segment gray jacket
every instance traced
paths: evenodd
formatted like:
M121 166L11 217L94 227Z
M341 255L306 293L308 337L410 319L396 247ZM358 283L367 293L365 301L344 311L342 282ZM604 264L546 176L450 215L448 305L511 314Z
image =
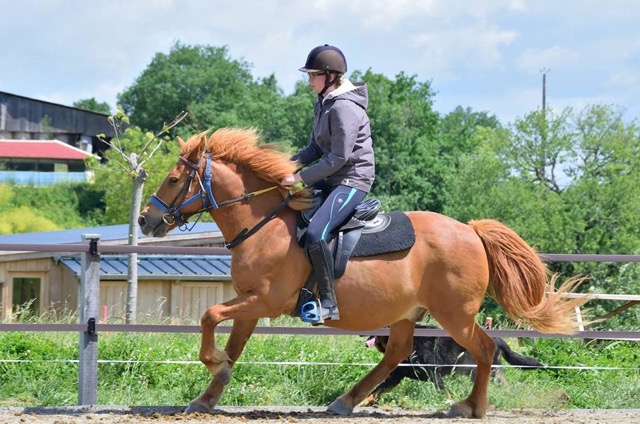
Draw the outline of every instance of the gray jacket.
M314 110L314 125L309 144L291 158L305 165L319 159L319 161L300 172L301 180L307 185L311 185L323 179L331 186L344 185L356 188L368 193L374 181L375 175L375 164L370 125L366 110L368 103L368 92L365 84L353 84L346 80L336 89L323 98L319 97Z

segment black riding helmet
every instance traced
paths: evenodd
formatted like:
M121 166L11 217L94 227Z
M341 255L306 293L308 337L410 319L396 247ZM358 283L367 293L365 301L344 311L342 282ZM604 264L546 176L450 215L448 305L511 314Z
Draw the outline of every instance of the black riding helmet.
M346 59L341 50L334 46L325 44L321 46L318 46L311 50L303 67L298 69L302 72L325 72L327 75L324 88L319 94L322 97L329 87L347 71ZM332 73L336 75L331 79Z
M318 46L311 50L303 67L298 69L302 72L325 71L334 72L342 75L347 72L347 68L346 59L341 50L334 46L326 44Z

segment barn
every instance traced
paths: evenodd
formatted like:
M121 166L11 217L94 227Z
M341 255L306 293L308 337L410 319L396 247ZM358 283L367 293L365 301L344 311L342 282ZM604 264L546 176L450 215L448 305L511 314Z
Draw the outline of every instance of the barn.
M57 140L90 153L98 154L107 147L97 135L104 134L108 139L113 135L114 131L108 121L108 115L100 113L39 100L0 91L0 139L9 140Z
M62 182L84 182L92 179L84 161L90 155L101 156L108 147L107 141L115 134L108 119L108 115L86 110L29 98L0 91L0 182L10 182L22 185L47 185Z
M138 256L138 287L137 322L197 322L206 307L235 297L230 271L230 255L139 255ZM80 286L80 254L58 254L47 252L0 251L0 316L6 321L16 320L22 311L27 311L40 315L56 317L77 312ZM127 255L101 255L100 270L100 298L101 320L105 322L123 322L125 313L128 259ZM80 242L82 234L100 234L100 244L128 244L128 225L109 226L39 233L29 233L0 236L0 244L59 244ZM139 244L208 247L223 247L222 234L214 223L198 223L190 233L177 231L159 240L139 234Z

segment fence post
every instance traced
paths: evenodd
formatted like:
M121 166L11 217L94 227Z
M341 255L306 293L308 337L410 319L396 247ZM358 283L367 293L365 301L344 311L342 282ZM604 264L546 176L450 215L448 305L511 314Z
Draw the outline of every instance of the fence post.
M80 323L87 324L87 329L80 333L79 360L79 382L78 405L97 405L97 371L98 349L98 335L96 331L96 320L99 314L100 268L100 255L97 248L100 235L96 234L82 234L82 241L89 241L89 252L83 252L81 260Z

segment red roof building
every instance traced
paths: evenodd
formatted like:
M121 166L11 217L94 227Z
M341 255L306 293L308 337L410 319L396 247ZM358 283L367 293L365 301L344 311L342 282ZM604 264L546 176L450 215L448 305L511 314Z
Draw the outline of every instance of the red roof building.
M60 141L56 140L0 140L0 160L5 159L35 159L58 160L83 160L91 154L82 150Z
M58 140L0 140L0 183L6 183L10 182L20 185L36 185L40 186L69 181L76 182L85 182L91 179L91 171L86 167L84 159L92 154Z

